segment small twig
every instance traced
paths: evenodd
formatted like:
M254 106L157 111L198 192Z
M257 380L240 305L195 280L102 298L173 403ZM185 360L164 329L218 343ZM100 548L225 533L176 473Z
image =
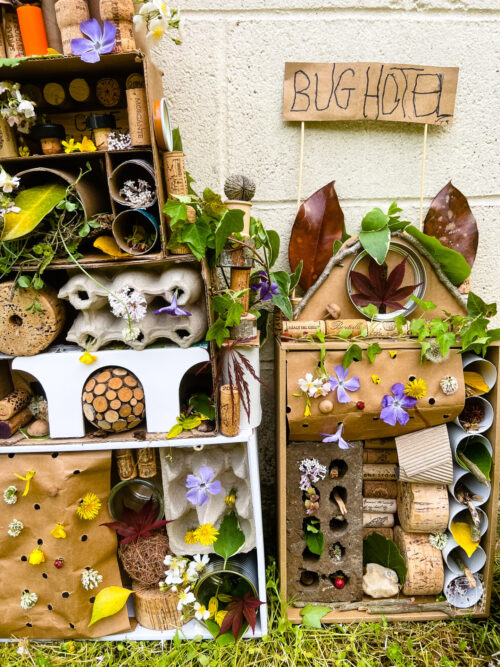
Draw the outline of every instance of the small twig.
M419 603L411 605L407 605L393 606L385 605L377 607L370 607L366 610L368 614L378 614L385 615L412 612L439 611L444 613L451 618L455 617L448 603L442 602L431 602L429 603Z
M344 502L337 491L334 491L333 495L336 502L341 512L344 517L347 515L347 509Z

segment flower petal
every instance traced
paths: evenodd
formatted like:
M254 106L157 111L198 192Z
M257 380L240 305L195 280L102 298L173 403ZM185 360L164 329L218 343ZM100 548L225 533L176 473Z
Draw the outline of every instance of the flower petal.
M96 51L89 51L82 53L80 56L81 60L88 63L94 63L99 62L100 58L99 53Z
M339 383L337 378L336 378L332 376L329 379L329 383L332 391L337 387Z
M384 396L381 402L382 407L385 408L392 406L393 402L394 404L394 399L392 396L388 395L384 395Z
M103 35L101 27L99 23L96 18L92 18L84 21L80 24L80 31L95 43L101 40Z
M405 426L409 420L410 416L401 406L397 406L394 410L396 419L401 425Z
M186 478L186 488L198 488L200 484L200 479L197 475L189 474Z
M404 385L401 383L396 383L392 386L391 390L394 395L395 399L400 399L404 397L405 395Z
M334 367L335 373L336 373L339 380L343 380L347 377L348 373L348 370L346 369L341 365L338 365Z
M209 493L213 495L217 495L221 493L222 489L221 484L219 480L217 480L209 484L207 484L206 489Z
M213 469L209 466L201 466L198 470L198 474L202 482L203 483L207 484L212 481L215 475Z
M359 377L356 376L344 382L344 387L349 391L357 391L360 387L360 382Z
M341 403L347 403L351 402L351 400L344 388L343 386L339 385L337 389L337 400Z
M101 53L108 53L114 48L116 36L117 28L115 24L109 21L105 20L103 23L103 37L102 42Z
M414 397L410 397L412 396L405 395L400 401L402 407L407 409L409 408L413 408L417 402L417 399Z
M72 54L79 56L86 52L93 51L93 46L91 42L87 39L83 38L76 38L71 40L71 46Z
M384 407L380 414L380 419L390 426L396 426L396 411L392 406Z

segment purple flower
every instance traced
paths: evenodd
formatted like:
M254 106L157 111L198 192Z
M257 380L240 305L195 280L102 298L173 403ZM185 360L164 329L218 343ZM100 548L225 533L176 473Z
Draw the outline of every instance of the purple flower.
M116 25L106 20L103 23L103 30L96 19L90 19L80 23L80 31L89 38L88 39L82 38L71 39L71 46L72 54L80 56L83 61L89 63L97 63L100 59L100 55L104 54L111 53L115 45L116 29Z
M410 417L405 409L413 408L418 400L405 394L405 389L403 383L396 383L391 388L393 395L385 395L382 400L381 404L383 408L379 417L388 424L394 427L398 421L402 426L406 425Z
M255 291L260 291L259 300L266 301L272 299L273 295L280 295L279 289L277 283L269 281L269 277L265 271L262 270L254 274L252 278L259 277L259 281L252 284L251 289Z
M186 479L186 488L189 489L186 495L187 500L194 505L201 506L205 505L209 500L209 494L216 495L222 492L221 481L212 481L215 475L213 469L208 466L200 466L197 475L193 474L189 474Z
M337 377L331 376L329 380L333 392L337 388L337 398L340 403L349 403L351 400L346 391L357 391L360 387L360 379L356 376L346 381L349 371L342 366L339 365L334 368Z
M324 437L322 441L324 443L337 443L340 449L349 449L350 447L349 443L342 438L343 424L341 424L335 434L320 433L320 435Z
M170 305L161 308L153 312L155 315L164 314L168 314L174 316L185 316L190 317L191 313L178 307L177 300L177 292L175 292L172 298L172 301Z

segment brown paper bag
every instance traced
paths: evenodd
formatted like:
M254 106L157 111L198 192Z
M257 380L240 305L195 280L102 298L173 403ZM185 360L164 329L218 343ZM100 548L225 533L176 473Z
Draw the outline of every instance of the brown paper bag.
M14 636L46 639L93 638L129 630L130 626L126 609L88 628L93 606L92 601L98 592L107 586L122 586L116 554L117 540L114 532L99 524L111 520L106 507L110 488L111 452L86 452L81 453L27 454L1 455L0 462L0 578L2 590L2 612L0 620L0 637ZM103 503L95 520L82 520L75 514L78 503L87 492L94 492ZM87 591L82 587L81 574L86 567L91 567L102 575L104 581L95 589ZM20 605L21 595L25 589L38 594L38 602L30 610L23 610ZM14 473L25 475L28 470L36 471L27 496L22 496L25 483L15 477ZM3 491L11 485L16 485L18 501L14 504L6 504L3 499ZM30 565L28 559L30 554L39 545L47 560L39 565ZM7 532L9 523L14 519L22 521L24 529L18 537L10 537ZM67 534L67 539L57 539L49 534L57 522L62 523ZM59 570L53 565L56 558L64 558L64 566Z

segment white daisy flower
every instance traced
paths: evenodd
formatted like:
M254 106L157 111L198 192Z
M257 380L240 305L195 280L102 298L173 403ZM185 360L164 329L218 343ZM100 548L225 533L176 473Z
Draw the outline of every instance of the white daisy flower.
M195 617L197 620L202 621L206 620L210 617L210 613L206 607L198 602L196 602L194 606L195 610Z
M178 592L178 600L177 611L181 611L183 607L190 604L195 601L195 596L190 590L190 586L189 586Z

